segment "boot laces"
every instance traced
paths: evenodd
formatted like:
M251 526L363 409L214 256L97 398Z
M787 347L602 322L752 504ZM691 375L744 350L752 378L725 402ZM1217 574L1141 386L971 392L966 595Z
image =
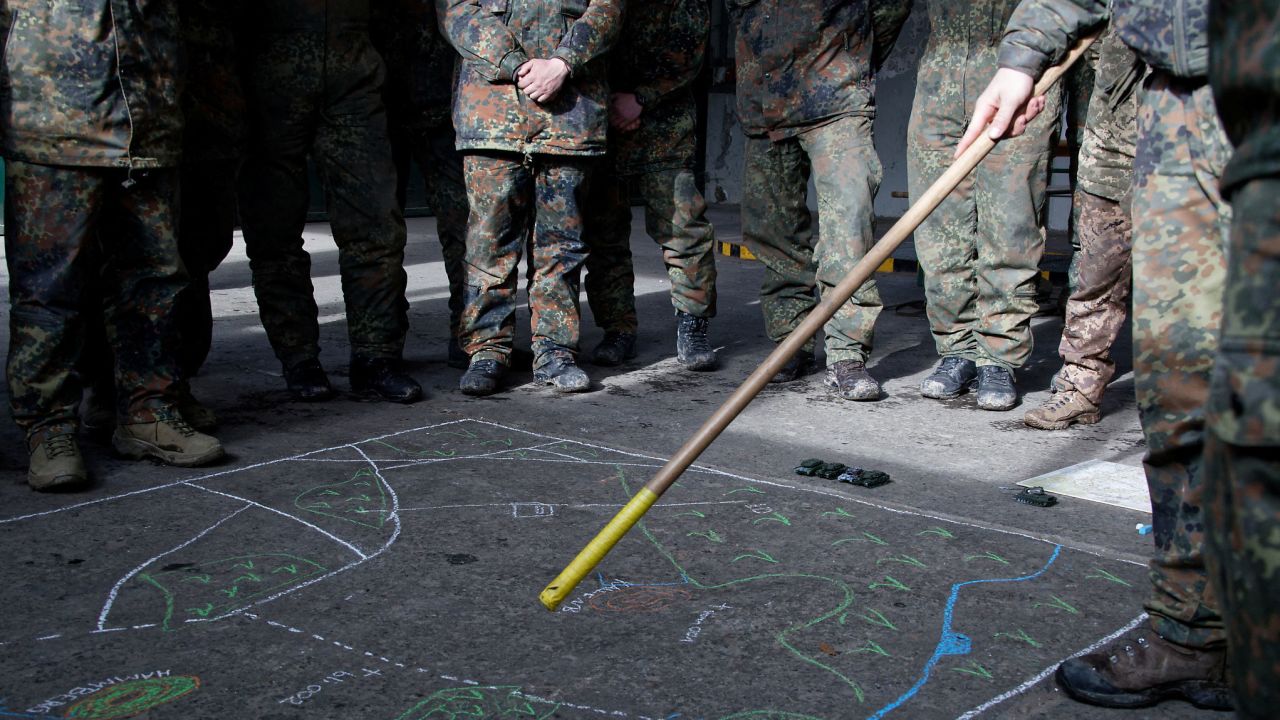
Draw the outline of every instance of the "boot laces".
M74 456L78 453L73 437L69 434L64 434L53 437L47 440L45 444L46 458L53 459L62 456Z
M176 414L171 414L159 419L184 437L191 437L198 432L182 418Z

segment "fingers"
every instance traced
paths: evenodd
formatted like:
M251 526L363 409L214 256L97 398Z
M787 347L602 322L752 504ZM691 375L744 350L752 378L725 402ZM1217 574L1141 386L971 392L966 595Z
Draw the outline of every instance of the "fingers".
M984 93L979 99L972 119L960 141L954 155L958 158L982 133L986 129L994 114L995 108Z

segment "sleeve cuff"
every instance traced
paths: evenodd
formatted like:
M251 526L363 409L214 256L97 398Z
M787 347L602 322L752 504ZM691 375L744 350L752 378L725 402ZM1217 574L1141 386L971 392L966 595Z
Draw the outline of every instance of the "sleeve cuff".
M560 48L554 53L552 57L564 61L569 69L569 76L571 79L579 75L582 68L580 59L577 55L562 48Z
M998 67L1016 70L1024 73L1036 79L1040 78L1051 62L1050 58L1035 50L1022 46L1006 42L1001 45L998 55Z
M524 50L517 49L510 52L503 58L500 64L502 80L515 81L517 70L529 60Z

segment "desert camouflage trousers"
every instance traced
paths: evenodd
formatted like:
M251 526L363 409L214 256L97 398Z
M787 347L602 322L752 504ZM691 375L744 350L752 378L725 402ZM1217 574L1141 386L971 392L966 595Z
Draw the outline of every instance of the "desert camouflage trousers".
M590 251L586 263L585 291L597 326L610 331L637 333L637 321L634 290L634 270L630 242L632 219L630 201L632 188L637 189L644 203L646 232L661 247L670 285L671 302L676 311L703 318L714 317L716 310L715 230L706 218L706 202L696 185L694 173L686 168L654 171L630 177L597 177L594 181L586 218L587 240Z
M539 155L525 157L508 151L467 152L464 162L470 211L466 244L466 288L461 337L463 350L474 359L492 359L508 366L514 334L519 264L527 244L530 249L529 301L535 369L560 353L577 356L580 327L579 308L580 274L588 252L583 237L583 207L589 191L588 180L595 161L591 158Z
M87 325L98 320L85 314L86 293L99 286L108 339L115 352L115 381L119 417L126 422L151 422L169 406L165 398L177 375L174 302L188 281L177 248L174 208L178 199L178 172L171 169L142 172L100 168L46 166L9 160L5 164L5 248L9 275L10 325L7 376L12 414L32 448L49 436L76 431L81 388L72 375L83 349Z
M761 304L768 337L776 343L786 339L818 304L820 295L830 291L843 280L874 242L873 201L882 177L882 167L872 142L872 118L853 115L775 142L767 137L747 138L742 218L743 240L766 268L761 288ZM863 285L825 325L827 364L847 360L866 361L872 349L874 324L883 307L874 278ZM816 242L807 201L808 183L812 175L816 186L821 227ZM813 341L808 339L803 349L812 351Z
M1146 604L1154 628L1169 640L1191 647L1218 645L1225 641L1222 620L1212 588L1208 586L1203 552L1208 514L1204 463L1205 405L1217 344L1226 274L1226 245L1231 213L1219 190L1219 179L1231 152L1208 86L1157 73L1148 78L1141 97L1133 203L1133 329L1135 388L1142 427L1148 445L1144 463L1152 502L1154 553L1149 569L1154 592Z
M1256 179L1237 189L1231 199L1234 212L1220 346L1210 387L1209 424L1205 471L1211 518L1207 559L1225 620L1239 718L1272 718L1280 704L1280 615L1276 611L1280 592L1280 293L1280 177Z
M1079 220L1076 226L1078 245L1069 270L1071 288L1059 350L1064 363L1052 382L1057 391L1076 390L1095 404L1099 403L1116 369L1109 352L1125 323L1132 276L1132 216L1129 206L1077 189L1074 204L1079 210Z

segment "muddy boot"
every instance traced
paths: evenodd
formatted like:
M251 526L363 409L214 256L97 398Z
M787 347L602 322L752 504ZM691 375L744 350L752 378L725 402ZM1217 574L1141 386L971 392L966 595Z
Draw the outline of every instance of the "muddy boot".
M1123 637L1092 653L1063 662L1056 671L1057 683L1074 699L1090 704L1113 708L1136 708L1154 705L1166 699L1182 699L1202 708L1224 710L1233 708L1232 696L1225 675L1225 651L1186 648L1166 640L1148 627Z
M811 351L800 350L790 359L783 366L769 381L769 383L786 383L795 381L807 374L810 370L814 362L814 355Z
M1028 411L1024 416L1024 423L1030 427L1046 430L1064 430L1074 423L1093 424L1098 423L1101 417L1098 406L1092 403L1079 392L1074 390L1062 390L1052 395L1041 407Z
M1014 380L1012 371L1002 366L983 366L978 369L978 388L976 398L977 404L980 409L992 411L1003 411L1011 409L1017 405L1018 397L1014 384Z
M606 331L602 339L591 352L591 360L594 365L605 367L614 367L636 357L636 334L616 331Z
M577 366L572 356L566 353L552 353L534 372L534 380L540 383L550 385L558 392L565 393L573 393L584 392L590 389L591 381L588 375Z
M710 371L718 368L718 358L708 339L709 319L677 311L677 337L676 344L678 361L691 371Z
M827 374L824 384L839 393L844 399L856 401L873 401L881 398L881 386L869 373L862 361L844 360L835 363L827 368Z
M34 490L45 492L56 492L71 491L86 488L89 483L88 473L75 436L69 433L48 437L31 449L28 477L28 484Z
M153 458L174 466L187 467L204 465L221 459L225 453L217 438L198 432L176 413L167 413L159 416L156 422L120 424L111 439L114 449L123 456L134 459Z
M486 396L494 394L501 388L502 380L506 373L507 368L494 359L481 359L473 360L459 382L459 389L463 394L471 396Z
M932 374L927 377L921 382L920 391L924 397L935 399L948 399L957 397L970 389L976 380L977 374L976 364L972 360L954 356L949 356L943 358Z
M217 429L217 418L214 412L198 401L191 392L189 386L184 382L175 385L173 393L173 402L180 415L193 427L202 432L208 432Z
M392 402L407 404L421 400L423 396L421 385L413 378L401 369L400 361L396 358L384 357L353 357L350 366L349 378L351 387L354 392Z
M284 369L284 375L288 390L295 400L306 402L316 402L326 400L334 396L334 392L326 374L318 360L314 358L302 361Z

